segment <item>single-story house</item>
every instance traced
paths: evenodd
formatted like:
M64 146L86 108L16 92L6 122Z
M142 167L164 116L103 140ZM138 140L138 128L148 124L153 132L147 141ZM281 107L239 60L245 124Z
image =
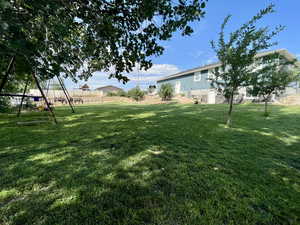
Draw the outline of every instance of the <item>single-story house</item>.
M213 72L216 68L221 66L221 62L218 62L195 68L164 77L158 80L157 81L158 90L162 84L169 83L173 86L176 94L183 94L188 97L199 96L204 97L201 99L205 99L205 102L209 104L214 104L219 102L220 96L215 89L211 85L211 81L207 78L211 78L214 76ZM283 56L289 60L293 60L297 58L286 50L282 49L272 51L262 52L256 55L256 59L257 58L263 57L276 52ZM286 93L292 94L296 93L300 93L300 88L299 83L293 83L286 89ZM245 96L245 101L248 97L249 100L254 98L247 93L246 88L242 88L238 91L241 95Z
M108 94L109 93L116 93L120 91L122 91L124 90L120 88L112 85L107 85L109 86L105 86L97 88L94 90L101 91L102 91L104 95Z
M90 91L90 87L86 84L85 84L79 88L80 90L85 91Z

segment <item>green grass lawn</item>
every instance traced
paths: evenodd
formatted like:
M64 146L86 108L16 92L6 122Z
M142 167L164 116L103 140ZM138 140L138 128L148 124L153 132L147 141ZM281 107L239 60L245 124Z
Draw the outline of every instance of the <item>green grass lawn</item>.
M300 107L271 106L272 115L268 118L263 117L263 105L243 105L235 107L233 117L233 129L224 127L227 105L128 105L106 104L107 105L77 107L77 114L71 114L69 108L57 108L56 113L60 123L56 126L49 123L31 126L17 126L15 115L0 114L0 224L53 224L80 225L84 224L127 225L157 224L166 225L191 225L196 224L211 225L247 224L263 225L300 224ZM23 114L21 120L38 120L42 113Z

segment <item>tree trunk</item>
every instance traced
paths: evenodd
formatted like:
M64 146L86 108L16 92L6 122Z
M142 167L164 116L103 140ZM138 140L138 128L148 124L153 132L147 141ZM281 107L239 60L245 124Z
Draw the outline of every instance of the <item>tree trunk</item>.
M266 117L267 115L267 100L265 100L265 112L264 113Z
M233 106L233 100L234 92L233 90L230 96L230 103L229 101L230 107L229 108L227 122L226 124L229 128L231 125L231 117Z
M13 65L15 61L15 56L13 56L10 61L6 71L2 80L0 84L0 93L1 93L8 79L9 74L10 74L13 67Z
M270 96L270 95L266 97L265 100L265 105L264 116L267 117L269 115L268 110L267 106L268 108L268 100Z

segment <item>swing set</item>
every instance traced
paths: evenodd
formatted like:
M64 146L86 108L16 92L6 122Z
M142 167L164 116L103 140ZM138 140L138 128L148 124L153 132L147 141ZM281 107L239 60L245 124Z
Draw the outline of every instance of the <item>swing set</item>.
M43 109L49 112L52 117L55 124L57 124L58 123L52 106L53 105L47 98L47 97L44 92L36 75L36 73L32 73L32 78L40 92L40 96L26 94L30 80L28 76L27 78L24 89L22 94L5 93L1 93L6 84L8 80L9 75L12 73L14 62L15 64L15 57L13 56L10 61L8 66L1 83L0 84L0 96L9 97L21 97L21 101L18 108L17 117L19 117L21 113L21 111L23 104L25 98L31 98L36 102L37 102L41 99L43 99L46 106L47 107L41 107L41 109ZM75 113L74 107L72 103L71 98L64 84L62 79L57 74L56 77L63 92L71 109L72 113ZM32 123L46 122L44 121L29 121L31 122L26 122L27 124ZM50 79L48 82L47 92L48 94L50 83Z

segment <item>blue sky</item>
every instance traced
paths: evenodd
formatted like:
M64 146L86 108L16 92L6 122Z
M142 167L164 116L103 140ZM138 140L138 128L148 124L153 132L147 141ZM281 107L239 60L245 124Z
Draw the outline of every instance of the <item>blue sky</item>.
M228 14L232 15L231 21L227 27L228 32L232 31L248 20L261 9L267 7L270 3L274 3L276 12L265 17L260 23L261 25L273 27L280 24L286 26L286 29L277 36L274 40L278 41L278 45L272 49L282 48L286 49L299 58L300 58L300 0L243 0L209 0L206 9L206 15L200 22L196 22L191 24L195 32L190 36L181 37L180 33L175 33L171 40L161 42L165 49L164 54L159 57L153 59L153 67L147 71L140 71L136 70L129 74L131 81L124 85L115 79L108 79L106 73L96 72L94 76L86 82L81 81L76 84L66 80L66 84L68 88L78 88L79 85L86 83L92 88L108 85L113 85L118 86L127 90L139 84L144 89L150 84L154 84L158 78L191 68L217 61L215 54L211 48L210 44L210 40L216 40L222 23L224 19Z

